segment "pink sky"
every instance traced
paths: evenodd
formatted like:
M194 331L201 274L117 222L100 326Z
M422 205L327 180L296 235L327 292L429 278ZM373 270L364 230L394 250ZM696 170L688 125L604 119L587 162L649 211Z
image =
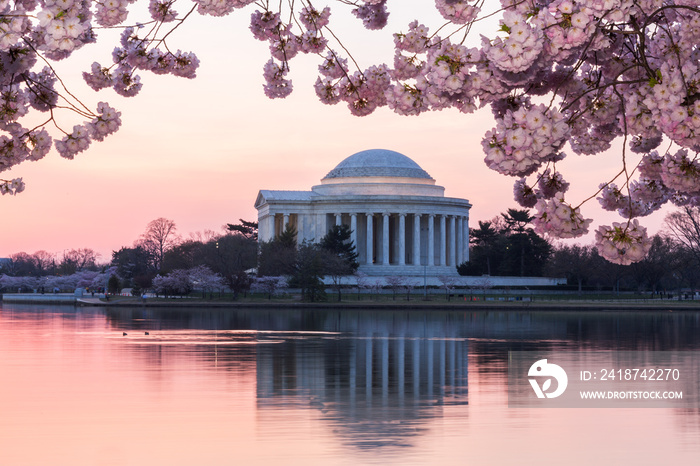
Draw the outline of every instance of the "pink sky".
M93 248L107 261L113 250L132 245L150 221L162 216L174 220L183 237L194 231L219 230L224 224L257 217L253 204L259 189L308 190L345 157L364 149L383 148L398 151L412 158L446 189L446 196L468 199L472 204L471 227L516 205L512 195L513 178L506 178L486 168L480 143L483 133L494 125L489 109L469 115L446 111L405 118L383 108L363 119L352 116L343 104L333 107L322 105L312 92L319 57L299 56L291 62L295 91L288 99L271 101L263 95L262 67L269 58L266 44L254 40L247 29L249 10L224 18L196 17L179 30L170 47L196 51L202 63L195 81L140 73L145 86L137 98L124 99L108 89L94 94L79 77L95 59L107 64L114 41L83 50L59 66L60 74L87 105L93 107L103 99L122 112L123 125L119 132L69 161L52 152L42 161L23 164L3 174L4 178L23 177L28 186L24 194L0 198L3 226L0 236L0 258L21 251L32 253L40 249L60 254L71 248ZM422 2L415 0L390 1L389 6L406 6L402 11L395 10L385 31L373 33L341 21L338 31L363 68L383 61L391 63L394 48L389 33L407 29L406 24L416 17L424 18ZM570 156L559 168L573 186L566 198L574 205L593 194L599 182L619 171L620 147L597 157ZM603 212L594 199L583 207L584 215L595 219L595 224L619 221L616 215ZM666 210L644 220L652 233L660 228Z

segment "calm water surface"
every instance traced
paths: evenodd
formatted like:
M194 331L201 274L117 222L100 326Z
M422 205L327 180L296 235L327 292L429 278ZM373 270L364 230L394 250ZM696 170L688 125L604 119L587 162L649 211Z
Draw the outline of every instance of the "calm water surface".
M567 464L698 465L700 460L700 409L514 409L507 406L507 359L509 350L700 350L700 312L621 313L609 312L504 312L233 310L123 310L21 305L0 306L0 465L224 465L263 464L303 465L412 464L526 465Z

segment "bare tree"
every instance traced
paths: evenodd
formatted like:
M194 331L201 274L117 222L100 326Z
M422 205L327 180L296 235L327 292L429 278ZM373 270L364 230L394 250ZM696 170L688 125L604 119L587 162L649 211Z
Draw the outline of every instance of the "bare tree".
M451 276L441 275L437 277L446 292L446 297L447 301L450 301L450 297L452 292L457 284L457 279Z
M393 293L393 300L395 300L397 292L400 288L404 287L406 282L406 278L399 276L386 276L385 280L387 284L391 289Z
M358 295L358 301L360 300L360 296L361 290L365 289L370 288L370 285L368 281L367 276L365 273L356 270L355 275L357 285Z
M694 257L696 262L700 264L700 207L692 206L684 206L679 210L668 214L665 218L665 224L670 235L683 245L684 248Z
M33 255L34 261L39 273L43 275L44 274L48 273L51 268L55 265L55 254L42 250L36 251Z
M410 300L411 291L417 286L418 286L416 282L407 279L403 286L406 290L407 294L407 301L411 301Z
M180 239L177 233L176 225L174 221L162 217L152 221L148 224L145 232L137 242L135 246L141 246L151 255L154 269L159 271L162 265L164 254L178 244Z
M66 264L70 268L71 266L75 268L75 272L84 269L94 267L99 254L92 249L88 248L80 248L78 249L72 249L65 252L62 262Z

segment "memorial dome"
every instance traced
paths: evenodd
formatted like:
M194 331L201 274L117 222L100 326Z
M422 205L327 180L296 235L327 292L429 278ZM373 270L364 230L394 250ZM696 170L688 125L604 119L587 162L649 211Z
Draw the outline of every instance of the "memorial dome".
M427 180L433 180L431 176L410 158L400 153L394 151L382 149L372 149L356 153L348 157L341 162L322 179L327 180L342 178L359 178L372 177L411 178Z

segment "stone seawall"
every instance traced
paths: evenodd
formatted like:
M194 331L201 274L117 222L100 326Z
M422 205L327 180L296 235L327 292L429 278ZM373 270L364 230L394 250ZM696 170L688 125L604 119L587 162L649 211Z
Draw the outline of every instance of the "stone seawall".
M51 294L29 293L11 293L11 294L2 294L2 302L7 303L36 304L58 304L75 305L77 298L74 294Z

